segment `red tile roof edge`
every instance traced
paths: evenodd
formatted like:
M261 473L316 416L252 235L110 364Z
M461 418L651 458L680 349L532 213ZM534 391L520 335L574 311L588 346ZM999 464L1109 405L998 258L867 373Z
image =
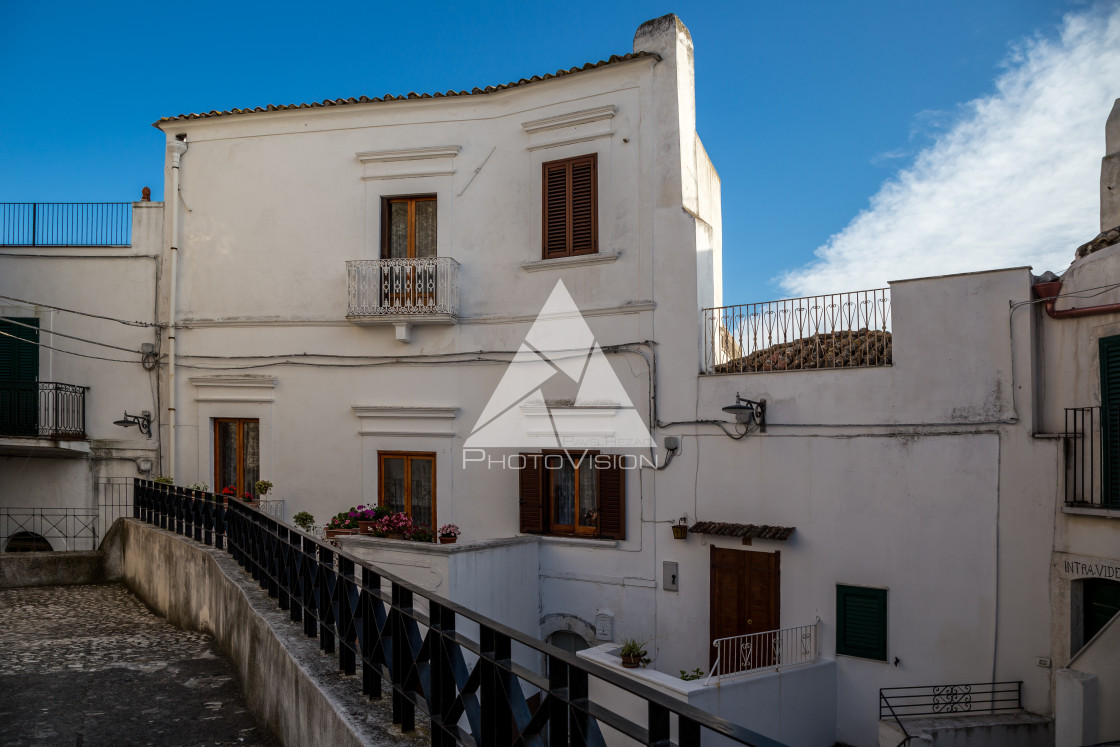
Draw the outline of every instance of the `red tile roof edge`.
M603 67L620 62L648 57L660 60L660 56L655 53L640 51L623 55L612 55L609 59L570 68L541 76L536 75L497 86L477 87L469 91L465 90L418 94L414 92L403 95L386 94L380 97L357 97L330 99L318 102L282 105L268 105L264 107L247 108L184 114L161 118L152 125L157 128L163 124L172 122L285 110L319 108L357 104L479 95L488 94Z

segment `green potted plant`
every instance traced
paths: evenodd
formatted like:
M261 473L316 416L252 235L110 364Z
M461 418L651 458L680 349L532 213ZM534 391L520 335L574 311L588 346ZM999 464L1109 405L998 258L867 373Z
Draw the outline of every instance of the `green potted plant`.
M647 652L645 649L646 642L640 642L632 638L625 638L619 651L619 655L622 661L622 666L628 668L636 668L641 665L642 666L647 665L651 660L646 658Z
M310 533L314 525L314 516L308 512L304 511L300 511L292 517L292 522L299 528L305 532Z
M268 494L273 487L273 483L266 480L259 480L254 483L254 488L256 496L259 499Z

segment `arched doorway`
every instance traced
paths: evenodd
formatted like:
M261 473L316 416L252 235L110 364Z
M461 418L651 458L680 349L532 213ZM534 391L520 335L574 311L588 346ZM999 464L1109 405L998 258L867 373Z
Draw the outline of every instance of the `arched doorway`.
M36 552L53 551L53 548L48 540L36 533L25 531L21 531L11 536L5 548L5 552Z

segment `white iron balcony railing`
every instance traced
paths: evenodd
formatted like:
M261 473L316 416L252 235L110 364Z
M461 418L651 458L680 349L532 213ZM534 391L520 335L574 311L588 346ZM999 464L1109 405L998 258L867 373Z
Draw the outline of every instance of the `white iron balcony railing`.
M457 321L459 310L458 281L459 263L449 257L366 260L347 261L348 291L347 319L358 322L397 321L403 319L414 322L433 321Z
M885 288L703 309L702 319L705 331L705 373L736 373L886 366L893 362L890 289Z
M814 624L718 639L712 643L715 650L715 660L705 684L711 681L714 676L717 680L727 676L810 663L818 659L818 619Z

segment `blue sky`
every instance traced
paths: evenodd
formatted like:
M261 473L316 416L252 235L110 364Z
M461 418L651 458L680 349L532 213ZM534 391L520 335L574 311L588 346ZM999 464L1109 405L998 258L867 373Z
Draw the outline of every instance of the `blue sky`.
M692 3L671 7L636 0L558 4L432 2L426 5L395 3L268 4L206 3L178 4L4 3L0 14L0 201L111 201L137 199L145 184L161 199L163 140L150 124L161 116L193 111L497 84L630 51L634 30L643 21L673 10L689 26L696 48L698 130L723 180L725 300L746 302L811 292L874 287L890 279L1017 264L1062 270L1075 247L1096 234L1096 174L1103 151L1104 122L1113 98L1120 97L1120 5L1042 0ZM1007 236L1005 251L991 252L992 239L1036 218L1047 212L1047 230ZM1026 178L1038 183L1026 205L1019 188ZM1001 178L999 170L1020 156L1025 160Z

